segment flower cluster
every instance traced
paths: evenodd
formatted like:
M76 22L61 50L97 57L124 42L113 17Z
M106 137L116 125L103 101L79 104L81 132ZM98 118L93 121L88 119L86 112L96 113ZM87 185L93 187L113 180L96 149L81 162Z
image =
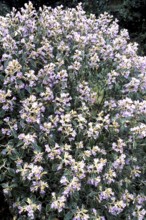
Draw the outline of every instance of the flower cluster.
M80 3L73 9L64 9L60 6L54 9L44 6L36 11L31 2L19 11L14 10L5 17L0 17L0 146L0 165L1 169L0 176L4 194L9 204L12 214L17 220L35 219L96 220L117 219L130 220L144 220L146 212L146 184L145 180L146 174L145 160L146 144L145 146L146 128L146 57L137 56L137 44L129 42L128 31L120 30L117 21L107 13L100 15L98 19L92 14L87 16Z

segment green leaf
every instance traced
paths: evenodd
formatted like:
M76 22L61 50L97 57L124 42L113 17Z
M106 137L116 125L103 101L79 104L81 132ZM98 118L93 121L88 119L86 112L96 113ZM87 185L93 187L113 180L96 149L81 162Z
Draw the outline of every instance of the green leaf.
M10 176L15 177L16 173L15 173L14 169L10 168L9 167L8 173Z
M5 116L5 112L6 111L2 110L0 112L0 118L3 118Z
M24 144L23 141L19 141L17 144L17 148L18 147Z
M35 149L33 149L39 152L41 152L41 147L39 145L35 144L33 144L33 145Z
M72 212L68 212L65 216L64 220L71 220L73 216L73 213Z
M48 203L46 206L46 212L49 212L50 210L50 205Z

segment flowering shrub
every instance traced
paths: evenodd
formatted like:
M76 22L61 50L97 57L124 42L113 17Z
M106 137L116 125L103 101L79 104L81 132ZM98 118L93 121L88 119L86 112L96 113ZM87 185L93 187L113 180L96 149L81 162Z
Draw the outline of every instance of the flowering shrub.
M0 135L1 141L0 148L1 152L0 161L1 171L0 175L3 191L14 217L19 220L33 219L50 220L57 219L72 220L106 220L123 219L143 220L146 213L146 180L145 165L146 109L145 91L146 87L146 57L138 57L137 52L137 44L129 43L129 37L126 30L119 31L117 21L113 21L113 17L106 13L102 14L97 20L93 14L87 17L80 4L74 9L63 10L61 6L54 9L44 6L37 13L30 2L18 12L15 9L5 17L0 17L0 51L1 55L0 66L0 122L1 126Z

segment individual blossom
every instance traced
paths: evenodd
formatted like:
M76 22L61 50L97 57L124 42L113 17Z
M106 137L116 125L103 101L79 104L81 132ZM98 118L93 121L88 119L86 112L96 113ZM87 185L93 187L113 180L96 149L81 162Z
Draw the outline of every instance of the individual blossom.
M142 205L142 204L146 202L146 196L144 195L138 195L136 199L137 199L138 204Z
M135 195L128 192L128 190L125 190L125 191L122 196L123 201L127 202L125 203L128 204L135 199Z
M78 178L74 176L70 181L71 182L68 182L67 186L65 182L62 183L66 185L64 189L62 194L67 197L70 195L72 195L74 192L79 191L80 191L81 187L81 184Z
M85 178L86 174L86 166L84 162L85 161L77 161L79 162L74 162L76 163L72 164L71 169L79 179L81 179Z
M121 113L120 111L121 116L125 118L126 117L130 117L134 116L135 106L132 100L133 99L127 98L126 99L120 100L118 101L118 105L121 111Z
M108 188L106 189L99 194L99 199L100 201L104 200L108 200L109 199L114 200L115 199L115 195L111 188Z
M8 65L5 70L6 74L11 76L15 74L13 73L15 73L21 70L22 67L18 61L19 60L13 60L9 62Z
M88 220L90 218L88 212L89 211L83 208L79 209L77 206L77 210L73 218L73 220Z
M116 181L117 174L116 173L113 169L109 169L108 172L107 171L104 175L105 182L106 180L108 184L112 184L111 183Z
M61 159L61 157L60 157L62 153L62 151L60 147L56 142L54 147L49 147L49 145L45 145L45 150L47 153L48 158L51 160L57 159Z
M119 152L122 154L124 150L123 148L127 145L122 141L124 140L120 139L119 139L117 143L116 145L116 143L112 143L112 148L114 151Z
M30 191L33 192L40 191L40 194L43 195L45 194L47 189L45 189L49 187L47 183L48 182L41 181L43 180L37 180L39 181L34 181L32 182L32 186L30 187Z
M141 173L141 170L139 166L133 166L133 169L131 171L131 177L133 178L140 177Z
M137 205L134 212L133 211L132 216L136 217L140 220L144 220L146 214L146 210L140 205Z
M30 70L24 74L24 78L27 82L28 81L29 86L31 87L36 86L36 85L38 78L36 75L34 70Z
M93 172L101 173L103 169L107 162L107 159L102 159L104 158L99 159L95 158L93 163L94 165L94 167L95 171Z
M44 85L48 85L48 83L50 87L52 87L56 84L58 83L58 79L56 78L55 69L55 64L53 63L52 63L45 65L44 68L40 69L38 73L38 76L40 80L41 80Z
M43 160L43 153L42 152L34 151L34 163L41 163Z
M102 126L104 124L100 123L97 123L95 124L91 122L87 125L89 125L89 127L87 131L87 134L89 138L97 139L99 136L100 130L101 132Z
M23 166L17 167L16 173L20 173L21 175L23 180L27 180L25 179L31 180L35 180L37 181L41 179L43 175L47 174L46 173L43 168L42 166L35 165L31 163L30 164L26 163L24 163Z
M33 134L28 134L30 133L26 134L22 133L18 135L18 139L22 141L24 144L24 148L29 146L30 145L34 144L36 141L36 137L37 137L35 133Z
M109 207L109 212L113 214L112 215L116 216L122 212L126 206L126 204L122 201L124 200L119 200L121 201L115 201L114 204Z
M139 138L143 138L146 137L146 125L144 123L140 123L139 126L134 127L130 129L132 133L137 134L135 135Z
M52 193L52 197L51 208L52 209L58 210L58 212L61 212L65 206L66 204L65 205L66 201L66 197L64 195L62 196L58 196L57 198L55 193Z
M39 124L41 120L41 117L43 117L42 113L45 111L45 108L41 102L40 103L36 100L36 96L32 95L30 97L22 101L22 109L20 110L20 114L22 119L26 120L26 122L31 123L37 123Z
M35 219L34 213L36 212L34 211L39 211L40 213L41 209L41 204L32 203L34 202L29 198L27 198L27 204L22 206L18 205L19 213L19 214L23 215L24 211L25 213L26 211L27 215L28 218L33 220L34 219Z
M2 107L3 110L6 111L10 111L8 110L12 111L13 109L16 98L17 97L12 97L12 92L9 88L7 91L3 90L0 90L0 103Z
M123 93L130 92L137 92L139 88L140 84L140 80L136 78L133 77L129 83L124 86L124 88Z
M98 186L101 181L101 177L99 176L95 177L89 177L87 181L87 183L96 187Z
M93 99L93 95L96 96L96 93L93 94L93 92L91 92L91 88L89 87L88 82L83 81L83 82L78 85L77 91L78 91L80 95L80 99L83 100L87 102L91 102L92 104Z
M125 161L126 155L125 154L121 154L113 163L113 167L116 171L118 168L120 172L121 171L125 165Z

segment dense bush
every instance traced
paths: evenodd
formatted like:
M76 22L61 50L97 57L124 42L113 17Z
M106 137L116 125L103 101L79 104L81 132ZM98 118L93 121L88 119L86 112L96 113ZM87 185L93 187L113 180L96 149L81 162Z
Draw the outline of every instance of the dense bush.
M145 208L146 198L145 166L146 108L145 94L146 84L146 57L137 56L137 44L130 43L127 30L120 30L117 22L107 13L102 14L98 19L92 14L87 17L80 4L74 9L63 10L61 6L54 9L47 7L40 8L37 13L34 9L31 2L18 12L14 9L7 17L0 17L0 52L1 56L0 65L0 123L1 127L0 134L1 143L0 148L1 185L13 216L19 220L33 219L50 220L57 219L72 220L101 219L99 220L130 219L137 220L144 219L146 212Z
M138 42L140 46L139 49L138 53L142 55L146 53L146 21L146 0L114 0L75 0L71 1L67 0L58 0L54 1L48 0L31 0L37 10L40 6L41 6L45 5L53 7L55 7L59 5L63 5L65 7L63 8L70 7L74 7L80 2L82 2L84 10L89 14L90 13L94 13L97 17L102 13L105 11L113 15L114 15L114 17L118 18L120 25L120 27L128 29L130 36L130 38L134 41ZM14 7L18 9L22 7L26 1L27 2L29 1L27 0L13 0L9 1L5 0L4 2L11 8ZM0 13L6 14L6 10L1 10Z

